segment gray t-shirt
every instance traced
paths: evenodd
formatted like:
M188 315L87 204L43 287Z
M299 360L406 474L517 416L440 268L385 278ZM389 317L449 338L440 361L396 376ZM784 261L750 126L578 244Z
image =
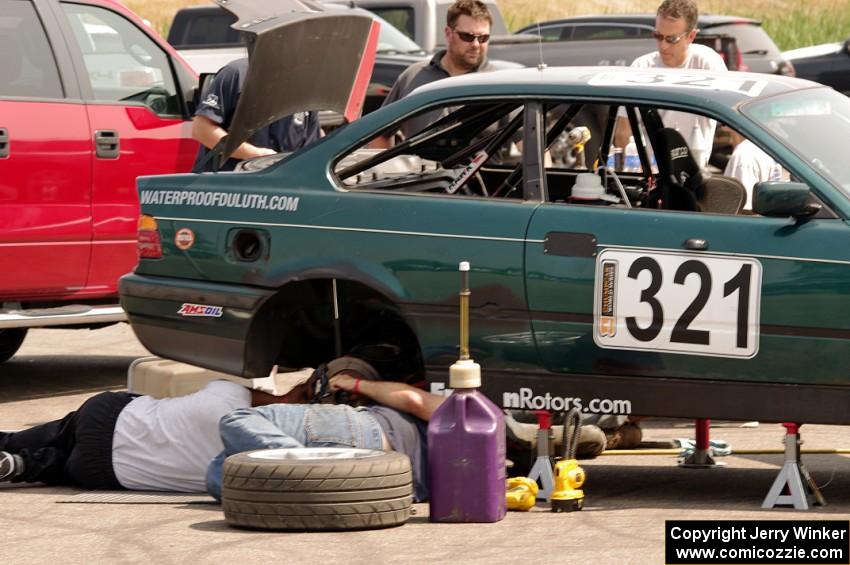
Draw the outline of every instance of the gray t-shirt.
M384 105L394 102L408 95L415 89L426 84L451 76L441 63L442 58L446 54L446 50L440 50L428 61L421 61L410 66L397 78L390 92L384 100ZM423 129L448 113L448 109L424 113L406 121L402 125L402 133L407 138ZM485 58L478 67L468 72L488 72L496 69Z
M363 408L374 416L390 443L394 451L405 454L410 458L413 478L413 493L415 501L420 502L428 500L427 469L427 423L410 415L382 405L371 405Z

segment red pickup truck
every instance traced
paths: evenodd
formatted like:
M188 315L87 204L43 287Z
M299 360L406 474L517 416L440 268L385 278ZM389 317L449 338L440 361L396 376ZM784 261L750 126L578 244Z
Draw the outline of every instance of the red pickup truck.
M117 278L133 269L137 261L136 238L139 203L134 180L141 175L189 171L198 146L191 138L191 102L198 76L159 35L119 2L109 0L0 0L0 235L0 363L14 356L30 327L93 327L126 319L117 301Z

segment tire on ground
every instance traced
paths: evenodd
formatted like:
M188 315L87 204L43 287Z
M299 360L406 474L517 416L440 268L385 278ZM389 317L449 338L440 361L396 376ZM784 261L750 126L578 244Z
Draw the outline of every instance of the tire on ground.
M381 528L401 525L407 521L411 513L412 475L409 457L400 453L348 448L300 448L262 450L237 454L227 458L223 466L222 503L226 522L232 526L268 530L340 530Z
M4 362L13 357L21 346L28 331L26 328L13 328L9 329L0 329L0 363Z

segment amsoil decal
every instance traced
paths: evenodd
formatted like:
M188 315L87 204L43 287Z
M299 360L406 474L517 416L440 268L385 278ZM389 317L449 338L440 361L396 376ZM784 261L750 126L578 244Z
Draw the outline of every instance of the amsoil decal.
M177 313L182 316L193 317L221 317L223 313L223 308L220 306L216 306L187 303L183 303Z
M184 251L190 248L194 244L195 238L195 234L191 229L187 228L181 228L176 232L174 240L177 248Z
M204 191L166 190L141 190L140 195L140 204L145 205L165 205L213 207L228 208L245 208L291 212L297 211L299 206L299 197L250 193L239 193Z

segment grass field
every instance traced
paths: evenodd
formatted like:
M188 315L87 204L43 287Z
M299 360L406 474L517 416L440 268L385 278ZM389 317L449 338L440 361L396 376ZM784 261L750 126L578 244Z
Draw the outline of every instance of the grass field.
M746 3L739 0L704 0L699 3L701 12L743 16L761 20L766 30L782 50L815 44L843 40L850 36L850 0L750 0ZM654 12L659 0L584 0L580 2L561 0L498 0L509 29L517 29L533 22L575 15L601 13ZM209 3L209 0L124 0L126 5L144 18L148 19L161 34L166 35L171 20L175 11L183 6Z

